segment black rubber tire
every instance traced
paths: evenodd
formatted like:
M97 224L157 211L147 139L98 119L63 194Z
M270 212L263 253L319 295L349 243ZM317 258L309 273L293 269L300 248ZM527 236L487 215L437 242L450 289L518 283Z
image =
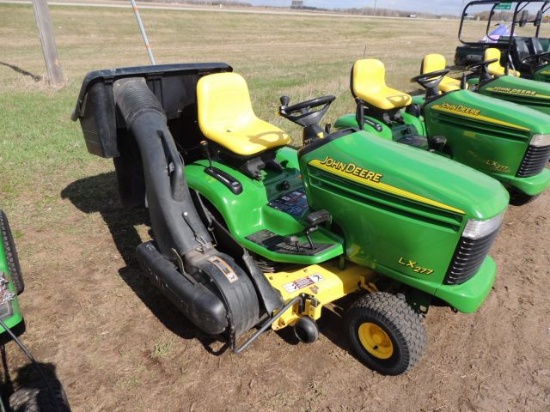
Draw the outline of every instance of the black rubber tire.
M296 338L301 342L308 343L312 343L316 341L319 337L319 330L316 321L309 317L305 316L298 319L298 320L294 325L294 333Z
M406 372L420 360L426 350L427 342L427 335L420 316L403 300L392 294L384 292L374 292L361 297L350 307L346 315L346 324L352 346L358 357L366 366L384 375L398 375ZM391 342L391 356L384 358L371 354L360 341L359 330L364 325L374 325L383 331Z
M8 267L15 290L18 295L24 291L24 284L19 261L14 241L9 224L6 214L0 209L0 228L1 236L8 266Z
M9 403L10 407L13 412L70 412L70 406L64 391L58 380L53 381L50 379L47 383L44 379L36 378L35 380L17 389L9 398Z
M540 194L538 195L529 195L515 188L509 188L510 199L509 203L514 206L522 206L532 202L540 196Z
M240 268L230 256L222 253L217 253L216 255L202 261L197 264L198 268L207 275L208 278L212 280L211 284L207 285L212 291L220 297L231 316L231 323L234 330L236 338L249 330L259 322L260 316L260 306L257 293L251 280L242 268Z

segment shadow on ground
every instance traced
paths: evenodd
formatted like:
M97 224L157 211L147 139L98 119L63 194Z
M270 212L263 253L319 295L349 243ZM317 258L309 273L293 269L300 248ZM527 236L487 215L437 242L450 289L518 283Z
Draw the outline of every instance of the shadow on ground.
M0 65L6 66L6 67L10 68L16 72L25 76L30 77L36 82L38 82L42 80L42 76L39 76L25 70L17 66L4 62L0 61Z
M119 275L157 318L162 322L165 327L184 339L198 339L208 352L218 355L224 352L226 348L215 350L212 346L219 347L219 340L203 333L198 329L173 306L169 301L150 281L144 273L139 265L135 255L135 249L143 241L135 227L143 224L150 227L149 215L147 209L125 209L120 205L117 182L115 171L74 181L61 192L62 199L68 199L81 211L87 214L99 213L107 225L113 238L115 244L126 266L119 270Z

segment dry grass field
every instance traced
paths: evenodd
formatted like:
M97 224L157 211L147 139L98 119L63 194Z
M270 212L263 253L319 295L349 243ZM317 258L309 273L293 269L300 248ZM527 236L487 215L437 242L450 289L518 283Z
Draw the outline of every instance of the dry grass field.
M320 340L312 345L297 344L288 333L266 333L242 355L211 353L209 341L169 304L141 273L133 251L148 227L146 212L123 210L118 201L113 162L87 154L79 125L69 121L83 76L90 70L149 64L131 8L50 6L61 63L69 82L62 90L52 90L32 76L43 76L45 70L31 5L0 4L0 206L6 211L15 234L26 286L21 301L28 328L23 339L38 360L53 366L65 388L74 411L482 411L550 411L550 302L547 298L550 261L550 193L521 208L510 208L500 235L491 252L499 267L495 288L479 312L471 315L457 314L444 307L433 307L426 319L429 343L425 358L405 376L383 377L367 369L352 355L338 316L322 318ZM298 136L297 131L276 115L279 95L288 94L294 102L327 94L338 96L327 117L327 122L355 108L349 90L349 71L353 62L362 56L379 58L386 63L388 84L407 91L417 87L408 80L417 73L423 54L440 52L452 63L458 25L457 20L383 19L298 15L232 13L209 11L141 9L141 13L158 63L224 61L247 79L257 114ZM9 345L11 374L18 375L18 366L27 362L15 346Z

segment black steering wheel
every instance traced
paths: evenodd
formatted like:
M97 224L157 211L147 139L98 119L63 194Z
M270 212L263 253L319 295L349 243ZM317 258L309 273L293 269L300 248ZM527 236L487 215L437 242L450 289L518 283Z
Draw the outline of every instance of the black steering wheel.
M287 96L281 96L280 100L281 104L279 111L280 115L291 121L304 127L306 127L320 123L321 120L328 109L331 103L335 100L335 96L329 95L294 104L289 106L290 98Z
M413 81L418 83L427 90L426 98L433 97L439 95L438 86L443 79L450 71L450 69L444 69L418 75L411 78L410 81L413 82Z
M478 68L482 68L483 72L487 72L488 66L488 65L496 62L500 59L496 58L495 58L493 59L485 60L480 62L474 63L466 67L466 70L470 71L474 71L478 69Z
M550 63L550 51L548 52L544 52L537 54L530 55L520 60L520 64L530 66L533 68L535 68L544 64L546 64Z
M474 63L466 67L466 70L475 73L472 75L467 76L470 78L475 77L478 73L481 83L492 79L490 72L489 74L488 66L493 63L494 63L500 60L497 57L492 59L484 60L480 62Z

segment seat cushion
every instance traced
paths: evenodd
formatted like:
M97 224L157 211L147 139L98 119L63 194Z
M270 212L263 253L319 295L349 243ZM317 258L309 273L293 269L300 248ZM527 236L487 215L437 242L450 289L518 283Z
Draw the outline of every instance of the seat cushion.
M446 69L446 60L444 56L440 54L429 54L424 57L421 66L421 73L424 74ZM452 91L461 89L460 80L445 75L441 81L438 87L439 90L446 93Z
M412 97L405 93L387 86L385 82L385 68L382 62L376 59L363 59L355 62L352 69L351 82L352 92L354 96L359 98L369 105L382 110L387 110L398 109L410 105L412 101Z
M236 73L228 72L207 75L201 78L197 85L197 105L199 126L205 137L232 152L238 155L246 157L255 155L269 149L277 148L290 142L290 137L281 129L258 118L253 111L247 84L243 77Z

